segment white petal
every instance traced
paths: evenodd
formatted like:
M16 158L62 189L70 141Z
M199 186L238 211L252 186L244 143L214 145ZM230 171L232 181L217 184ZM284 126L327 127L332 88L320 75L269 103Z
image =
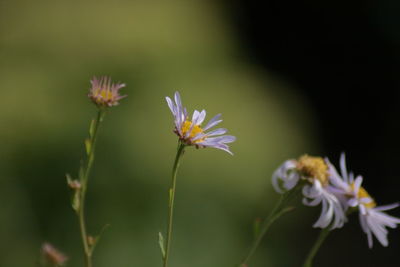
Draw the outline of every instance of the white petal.
M358 176L357 177L354 182L354 194L356 194L357 196L358 193L363 180L362 176L360 175Z
M340 164L341 172L342 176L346 183L347 181L348 183L348 178L345 159L345 154L343 151L341 154L340 160Z
M359 203L357 199L358 198L352 198L348 200L348 205L351 207L356 207Z

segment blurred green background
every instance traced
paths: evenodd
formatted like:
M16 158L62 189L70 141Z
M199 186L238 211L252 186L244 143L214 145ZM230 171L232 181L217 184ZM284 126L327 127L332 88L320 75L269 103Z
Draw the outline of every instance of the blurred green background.
M165 232L167 217L167 194L177 138L173 133L173 119L164 99L179 90L188 110L207 109L208 119L219 112L223 114L223 125L238 140L230 146L235 156L213 149L188 149L179 170L171 266L232 266L242 258L252 240L252 223L255 218L265 216L279 197L270 186L271 173L282 161L306 153L319 154L318 136L314 135L314 122L306 101L295 91L290 83L252 64L246 58L221 5L217 1L154 0L147 1L0 1L0 72L1 104L0 200L3 204L0 215L0 266L35 266L43 241L51 242L70 257L68 266L82 266L81 244L77 222L70 205L65 173L76 176L81 158L84 154L83 141L86 137L90 120L96 115L96 108L86 97L92 75L110 75L113 79L128 84L121 92L128 95L119 106L111 109L101 127L96 159L89 186L87 205L87 217L90 233L95 234L106 224L110 224L95 252L94 259L95 266L161 266L161 258L157 241L159 231ZM319 209L300 208L274 227L253 260L254 266L296 266L301 262L316 234L301 246L293 238L296 232L308 229L317 218Z

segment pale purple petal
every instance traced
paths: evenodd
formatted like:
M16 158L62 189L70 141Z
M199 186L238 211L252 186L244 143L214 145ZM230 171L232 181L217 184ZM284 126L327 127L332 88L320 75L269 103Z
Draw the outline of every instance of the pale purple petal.
M368 247L371 249L373 246L373 240L371 231L368 225L366 220L366 216L365 216L360 213L359 214L359 219L362 230L366 233L368 242Z
M219 128L217 129L216 129L207 133L206 136L212 136L225 134L227 131L227 129L223 128Z
M220 121L221 114L218 114L212 118L203 129L205 131L213 127L223 121L221 119Z
M206 111L204 110L203 109L200 113L198 118L196 122L196 125L201 125L203 122L206 116Z
M359 175L355 180L354 185L354 194L356 194L357 196L358 193L363 180L362 176Z
M228 146L224 144L216 144L214 145L210 145L210 147L213 147L227 152L232 155L234 154L230 151Z
M359 198L359 203L362 204L367 204L373 202L373 199L370 197L362 197L364 198Z
M205 133L198 133L198 134L194 136L191 140L194 141L196 141L203 138L207 136Z
M330 192L328 187L323 187L319 180L314 179L312 186L308 185L304 186L302 191L304 196L303 200L303 204L310 206L315 206L322 202L322 207L320 216L316 222L314 223L313 227L325 228L331 224L331 229L342 227L346 219L343 209L338 199ZM309 198L313 201L308 201Z
M175 119L176 117L176 125L180 134L182 134L182 129L181 131L182 125L184 121L183 109L181 99L179 93L180 92L175 92L175 96L176 110Z
M189 138L190 135L195 125L197 125L197 123L196 123L198 118L200 114L200 112L196 110L193 113L192 118L192 122L189 129L188 130L185 135L185 138Z
M166 100L171 111L174 116L176 116L176 110L175 106L172 102L172 100L168 97L166 97Z
M186 120L188 117L187 109L185 107L183 110L183 115L184 119L182 120Z
M345 154L343 151L341 154L340 160L340 164L341 172L345 182L348 182L348 178L345 159Z
M355 198L353 198L348 201L348 205L351 207L355 207L359 204L357 199Z
M395 203L387 205L376 207L375 206L374 210L379 211L384 211L393 209L399 206L399 203Z
M179 109L182 110L182 103L180 95L178 91L176 91L174 95L175 101L176 104Z
M197 110L194 110L192 117L192 124L197 125L197 120L200 114L201 113Z

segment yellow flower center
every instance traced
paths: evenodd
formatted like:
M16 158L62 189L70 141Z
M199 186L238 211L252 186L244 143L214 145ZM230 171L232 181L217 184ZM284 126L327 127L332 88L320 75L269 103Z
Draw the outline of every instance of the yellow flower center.
M96 94L96 95L100 95L105 101L110 100L112 99L113 95L111 91L109 90L98 90Z
M372 208L376 207L376 203L368 193L363 187L360 187L358 192L357 196L359 199L364 198L370 198L371 200L370 202L364 203L362 204L367 208ZM354 190L354 182L350 185L352 190Z
M203 129L198 125L194 125L191 132L190 133L189 137L190 139L194 138L197 134L202 133L203 133ZM186 120L183 124L181 130L183 135L187 135L186 134L190 129L192 125L192 122ZM204 138L200 138L200 139L193 141L196 143L204 140Z
M328 177L328 167L324 160L320 157L314 157L306 155L303 155L298 159L297 164L297 169L305 176L309 178L313 178L319 180L323 186L327 186L329 178Z

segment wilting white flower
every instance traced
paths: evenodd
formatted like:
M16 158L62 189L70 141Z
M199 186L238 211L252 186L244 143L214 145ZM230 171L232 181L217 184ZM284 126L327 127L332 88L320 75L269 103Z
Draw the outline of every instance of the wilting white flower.
M183 107L179 93L176 91L174 96L175 104L168 96L166 99L169 107L175 119L175 127L174 131L178 136L181 141L187 145L193 145L199 148L208 147L212 147L223 150L231 154L232 154L227 144L235 141L236 137L229 135L224 135L227 131L227 129L221 128L206 132L207 131L221 122L221 114L219 114L214 117L203 127L201 126L204 121L206 116L206 110L199 111L195 110L191 118L188 115L186 108Z
M296 160L286 160L274 173L272 179L273 186L278 193L282 193L285 191L291 190L298 185L303 186L302 191L304 197L303 200L303 204L310 206L314 206L322 204L321 214L318 220L314 223L313 227L325 228L331 224L331 229L342 227L346 219L342 206L336 196L331 191L331 187L329 179L329 166L322 158L305 155ZM304 182L304 186L299 184L300 181Z
M330 170L331 175L330 180L334 186L333 192L338 196L346 210L349 208L357 208L359 212L359 217L361 228L367 235L369 248L372 248L373 244L372 233L383 246L388 246L387 231L386 227L395 228L400 224L400 219L389 215L382 211L393 209L399 206L398 203L382 206L378 206L374 200L361 185L363 180L362 176L357 176L354 180L354 175L352 172L348 173L345 162L345 155L343 152L340 159L341 176L339 175L335 168L331 165Z
M287 160L273 173L272 180L272 184L276 192L281 193L281 194L294 188L297 184L299 180L301 175L300 174L297 170L297 161L295 160ZM282 185L283 189L281 187Z

